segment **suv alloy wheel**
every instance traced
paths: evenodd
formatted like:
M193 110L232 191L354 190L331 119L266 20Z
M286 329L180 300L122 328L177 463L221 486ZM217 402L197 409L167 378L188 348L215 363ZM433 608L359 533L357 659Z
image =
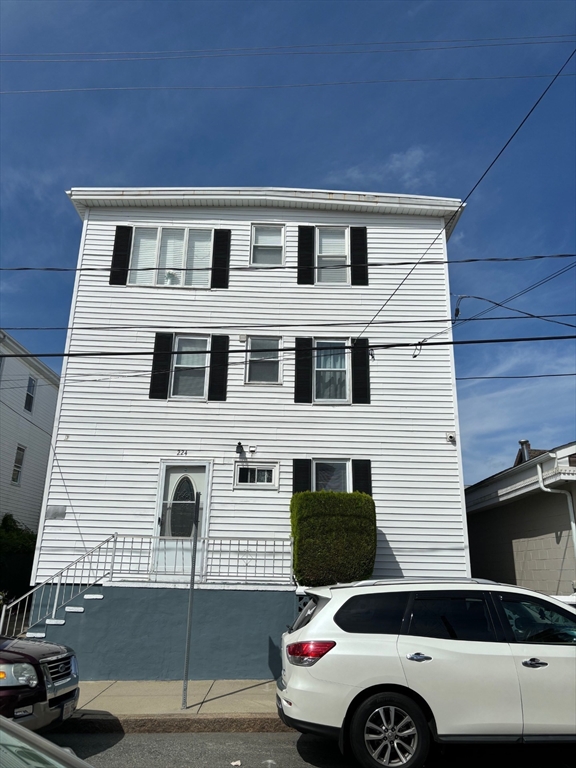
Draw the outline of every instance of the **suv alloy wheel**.
M401 766L405 768L419 768L427 757L430 743L430 732L425 718L420 708L409 698L400 694L390 693L381 693L370 697L359 706L352 719L350 729L350 743L356 759L366 768L394 768Z

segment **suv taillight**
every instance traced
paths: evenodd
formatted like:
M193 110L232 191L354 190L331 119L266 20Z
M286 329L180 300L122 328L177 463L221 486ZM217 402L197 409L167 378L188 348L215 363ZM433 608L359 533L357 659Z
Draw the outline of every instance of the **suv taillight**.
M286 647L287 656L290 663L300 666L311 666L331 650L337 644L333 641L308 641L306 642L298 642L290 644Z

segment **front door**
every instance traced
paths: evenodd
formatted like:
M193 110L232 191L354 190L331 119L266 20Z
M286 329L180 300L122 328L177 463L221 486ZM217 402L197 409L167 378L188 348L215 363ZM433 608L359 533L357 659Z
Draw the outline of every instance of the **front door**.
M200 539L202 535L206 492L206 466L202 465L167 466L165 473L162 503L159 519L159 536L155 556L155 574L164 577L176 576L189 578L191 566L193 523L196 495L200 493L199 537L196 564L196 571L200 572L202 565L202 548Z

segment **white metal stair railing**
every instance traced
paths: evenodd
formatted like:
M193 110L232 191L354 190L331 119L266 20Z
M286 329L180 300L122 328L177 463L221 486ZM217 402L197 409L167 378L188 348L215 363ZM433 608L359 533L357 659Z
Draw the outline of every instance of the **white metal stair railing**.
M56 614L58 610L89 589L109 576L116 548L117 534L111 536L67 566L32 589L26 594L9 604L3 606L0 621L0 635L15 637L23 636L30 629L47 620L52 620L56 623Z
M203 537L198 540L196 583L266 584L292 585L292 540L287 538L252 538ZM114 558L109 577L109 581L181 581L189 579L192 560L192 538L119 535L114 552Z

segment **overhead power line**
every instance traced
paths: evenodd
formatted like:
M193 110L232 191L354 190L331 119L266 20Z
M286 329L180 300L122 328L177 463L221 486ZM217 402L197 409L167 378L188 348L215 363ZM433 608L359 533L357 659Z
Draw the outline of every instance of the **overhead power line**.
M436 242L461 212L469 199L491 170L498 161L545 96L555 82L561 75L563 71L572 59L576 53L576 49L573 49L570 55L544 90L488 166L464 198L457 209L428 246L418 261L412 267L391 294L385 301L360 334L361 337L382 311L405 283Z
M86 331L161 330L174 330L174 325L157 324L104 325L46 326L2 326L2 331ZM291 328L302 328L302 322L283 323L243 324L239 325L229 324L201 326L205 332L229 330L227 331L260 331ZM479 317L478 322L512 321L572 317L576 317L576 313L558 313L549 315L519 316L499 316L483 319ZM452 318L421 318L406 320L377 320L373 325L377 326L390 325L407 325L427 323L443 323L450 322ZM365 321L357 320L345 320L347 321L313 322L313 328L327 327L336 328L364 325ZM196 331L199 326L197 322L192 326L177 324L181 333L189 329Z
M107 86L56 88L10 90L0 91L0 95L94 92L159 91L232 91L255 90L268 90L341 86L386 84L460 82L543 79L553 77L552 73L538 75L515 75L464 77L408 78L362 80L354 81L333 81L309 83L258 85L223 85L219 86L205 85L192 85L174 86L170 85L148 86ZM568 73L559 77L573 78L576 74Z
M428 341L417 341L371 344L369 349L387 349L415 347L419 349L423 347L434 346L451 346L485 344L533 342L540 341L567 340L576 339L576 334L569 335L488 339L458 340L432 342ZM120 351L68 352L47 353L43 352L31 353L0 353L0 358L70 358L103 357L154 356L154 350L124 350ZM245 349L237 350L231 348L227 354L247 354ZM278 348L258 350L262 353L278 353ZM171 356L185 354L180 351L174 350L164 353ZM333 349L353 349L352 345L339 345ZM295 348L284 348L284 352L296 352ZM198 354L213 354L212 350L207 350ZM323 351L332 348L326 347Z
M76 54L76 58L69 59L39 58L3 58L1 63L109 63L151 61L192 60L205 59L301 56L329 56L381 54L419 52L429 52L476 49L481 48L503 48L525 46L558 45L572 44L572 40L530 40L507 42L493 42L473 43L461 45L448 45L420 48L385 48L354 50L264 50L193 53L179 53L167 55L150 55L146 56L135 54L121 57L95 58L88 58L89 54Z
M476 376L456 377L456 380L464 381L467 380L483 380L506 379L529 379L546 378L563 377L576 376L576 372L571 373L540 374L522 375L500 375Z
M93 55L124 55L186 53L198 53L275 50L313 48L350 47L373 45L387 45L439 43L484 42L493 42L515 40L539 40L573 38L575 33L558 35L543 35L521 36L443 39L429 39L378 41L324 43L314 43L276 46L235 47L200 49L125 51L94 51L38 52L34 53L30 52L11 53L5 52L0 56L63 56L72 55L76 56Z
M418 263L428 265L480 263L489 262L520 262L547 259L557 259L576 258L576 254L570 253L568 254L556 254L536 255L520 257L480 257L456 260L440 259L429 259ZM111 266L59 267L40 267L25 265L12 267L0 267L0 272L53 272L57 273L98 272L110 272ZM230 266L228 270L254 273L265 271L299 270L298 265L255 265L251 264L243 266ZM144 267L130 268L128 272L160 272L164 271L179 272L214 272L214 267L163 267ZM405 261L368 262L368 267L408 266L414 264L413 260ZM352 268L351 264L324 267L316 266L308 268L316 270Z

